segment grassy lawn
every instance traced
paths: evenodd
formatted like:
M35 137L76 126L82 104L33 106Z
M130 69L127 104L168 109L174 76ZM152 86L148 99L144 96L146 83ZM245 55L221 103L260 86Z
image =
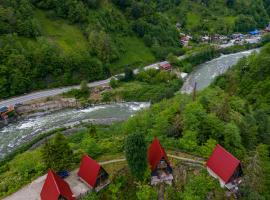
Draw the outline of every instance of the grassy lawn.
M121 55L119 60L113 64L112 65L112 71L116 72L122 69L123 69L124 66L129 65L134 65L137 67L142 66L146 64L151 63L155 61L155 58L151 51L148 47L146 47L142 40L136 37L122 37L124 38L119 38L121 41L123 46L123 50L124 48L126 52Z
M75 51L87 51L88 47L86 38L83 35L79 28L74 25L70 25L67 21L60 19L55 20L55 19L52 20L47 17L45 12L41 11L42 10L37 10L35 14L36 19L38 20L42 28L43 33L42 34L50 39L60 46L64 53L71 53Z

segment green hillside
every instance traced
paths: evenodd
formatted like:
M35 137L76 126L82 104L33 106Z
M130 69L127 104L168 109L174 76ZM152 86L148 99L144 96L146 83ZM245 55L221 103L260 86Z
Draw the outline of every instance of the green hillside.
M55 20L50 19L46 16L46 12L40 10L36 10L34 16L35 18L40 25L41 26L42 34L43 36L56 43L62 49L64 53L70 53L78 51L87 52L89 47L88 48L87 40L83 35L82 31L76 25L72 25L67 22L67 21L60 19L53 19Z
M179 33L183 32L192 35L195 43L199 41L199 36L206 34L229 34L240 31L246 32L256 28L264 28L269 20L269 8L267 0L195 0L170 1L164 0L157 1L151 0L147 1L135 0L53 0L24 0L20 1L4 0L0 2L0 72L1 76L0 85L2 89L0 93L0 99L38 89L74 84L80 83L83 79L90 81L107 77L117 72L122 71L125 66L138 67L159 60L165 59L170 53L180 55L185 52L179 41ZM180 25L180 29L176 28L176 24ZM23 67L15 64L22 63Z

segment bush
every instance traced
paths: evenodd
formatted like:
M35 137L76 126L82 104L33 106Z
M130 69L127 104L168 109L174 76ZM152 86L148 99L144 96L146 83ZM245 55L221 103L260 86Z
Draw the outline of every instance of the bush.
M137 190L136 195L138 199L139 200L152 200L157 199L158 195L157 191L153 188L151 186L147 185L140 184L138 187L138 192Z
M117 88L119 86L119 82L114 78L113 77L110 81L110 86L113 88Z
M88 154L92 157L95 158L103 153L102 148L101 150L100 145L98 145L96 140L92 137L87 135L88 136L85 136L81 144L81 148Z
M262 38L261 41L261 42L263 45L268 43L269 41L270 43L270 33L265 34Z
M125 73L124 79L125 81L129 81L133 79L134 78L134 74L132 68L131 68L127 66L128 67L125 67L124 75Z
M83 103L83 101L88 99L90 94L90 88L88 86L86 81L82 81L80 85L80 89L73 89L67 92L63 93L63 96L66 97L73 97L77 99L80 99Z

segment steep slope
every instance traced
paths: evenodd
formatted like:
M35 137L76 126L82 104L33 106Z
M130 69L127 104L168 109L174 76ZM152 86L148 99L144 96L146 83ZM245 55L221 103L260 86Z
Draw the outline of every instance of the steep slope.
M0 83L1 89L0 98L3 98L27 92L31 90L78 83L83 79L88 81L108 77L110 73L120 72L126 66L137 67L158 60L164 59L171 53L180 55L184 53L179 41L179 32L192 33L195 42L198 41L199 36L203 34L213 34L217 33L228 34L238 31L248 31L256 27L263 27L270 21L267 13L268 5L266 0L194 0L172 1L162 0L158 1L152 0L145 1L139 0L103 0L99 1L93 0L25 0L19 1L15 0L3 0L0 4Z

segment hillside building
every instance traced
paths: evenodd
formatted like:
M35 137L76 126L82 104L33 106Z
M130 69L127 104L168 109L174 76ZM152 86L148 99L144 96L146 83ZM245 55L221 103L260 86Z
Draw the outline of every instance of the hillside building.
M172 184L173 178L173 171L165 151L164 149L157 138L156 137L150 146L148 152L148 160L151 170L151 185L156 185L159 183L164 182L170 185Z
M56 173L51 170L49 170L45 181L40 194L41 200L75 200L75 198L72 192L68 183L57 175Z
M88 155L84 155L86 156L83 156L78 173L78 175L82 181L86 183L89 187L98 191L105 187L106 186L110 183L108 174L99 163L98 163L89 156Z
M209 158L206 164L207 168L207 172L208 171L210 175L219 180L221 187L225 187L232 191L237 191L238 189L238 185L242 182L241 177L243 174L240 161L227 151L221 146L217 145L214 150L212 154Z

